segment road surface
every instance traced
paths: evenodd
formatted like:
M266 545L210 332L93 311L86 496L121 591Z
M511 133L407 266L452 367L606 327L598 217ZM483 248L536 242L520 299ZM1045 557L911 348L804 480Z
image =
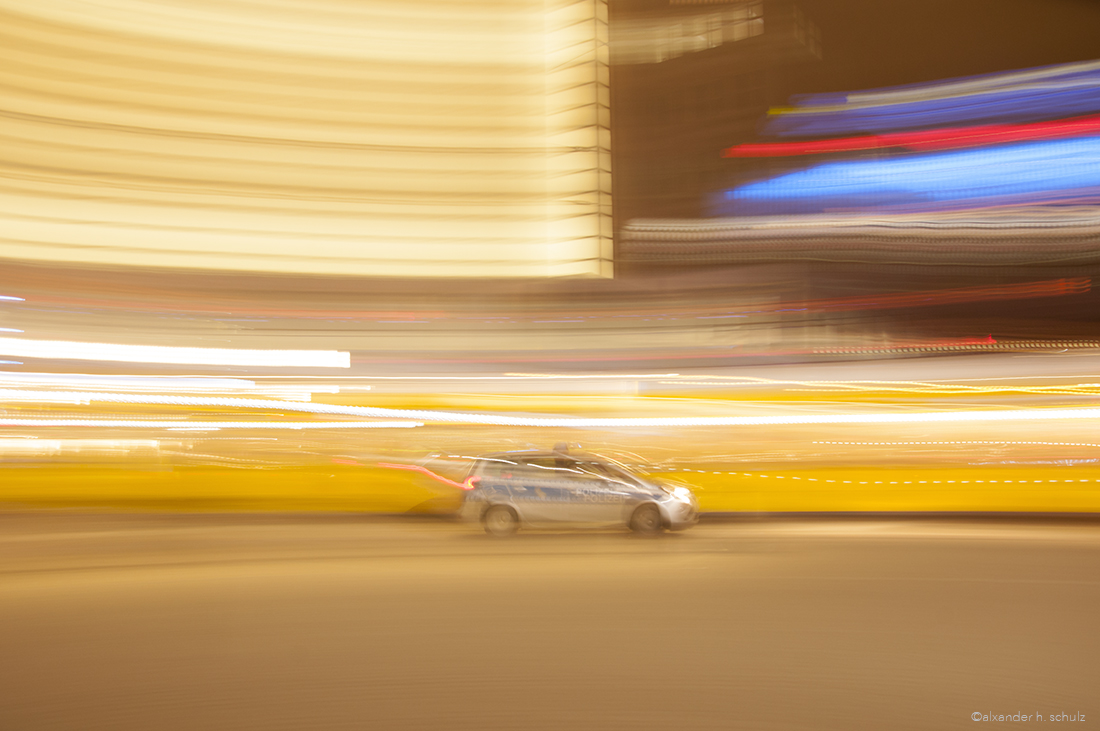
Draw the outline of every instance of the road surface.
M142 729L928 729L975 728L972 713L1031 716L1026 725L1052 727L1048 716L1085 717L1073 727L1100 726L1100 523L1086 521L782 520L704 523L687 533L647 540L616 533L531 534L497 542L455 522L345 516L10 513L0 516L0 729Z

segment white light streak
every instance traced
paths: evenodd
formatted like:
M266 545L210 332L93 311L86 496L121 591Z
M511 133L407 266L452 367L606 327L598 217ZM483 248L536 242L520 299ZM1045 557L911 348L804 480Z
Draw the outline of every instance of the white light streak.
M1003 441L958 440L954 441L913 441L879 442L835 441L813 441L814 444L872 446L925 445L984 445L989 446L1022 445L1065 446L1092 447L1100 447L1099 443L1079 443L1032 441Z
M599 418L557 417L521 417L487 413L473 413L399 409L290 402L266 399L203 397L82 392L0 390L0 400L34 401L36 396L46 403L61 398L77 398L83 403L91 402L270 409L321 414L411 420L425 422L566 428L585 428L733 426L824 424L877 424L1027 421L1100 419L1100 408L1076 408L992 411L987 410L873 414L843 414L693 417L621 417Z
M517 380L521 381L536 380L639 379L666 378L681 377L678 373L658 374L548 374L527 373L504 373L499 375L481 376L446 375L406 376L364 376L338 377L342 379L354 379L388 381L506 381Z
M340 393L340 387L335 385L322 385L304 386L289 384L257 385L254 381L245 379L196 376L153 376L8 372L0 371L0 386L33 387L63 387L71 389L107 389L153 393L174 392L207 394L216 393L242 393L309 402L313 393Z
M0 427L73 427L166 429L174 431L218 430L225 429L287 429L291 430L314 429L354 429L413 428L423 426L422 422L377 422L355 421L320 422L292 421L241 421L235 422L221 421L199 422L187 422L160 420L69 419L25 418L10 418L0 417Z
M136 449L158 449L161 442L154 440L57 439L0 438L0 453L56 453L62 450L85 451L113 451Z
M550 374L528 373L504 373L506 379L562 380L607 379L654 379L680 377L679 373L655 374Z
M0 337L0 355L53 359L226 366L350 368L350 353L341 351L273 350L175 347L171 346L149 346L67 341L30 340Z

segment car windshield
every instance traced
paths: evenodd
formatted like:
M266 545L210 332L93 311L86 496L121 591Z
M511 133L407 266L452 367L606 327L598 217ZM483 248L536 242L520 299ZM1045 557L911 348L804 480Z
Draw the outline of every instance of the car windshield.
M599 460L591 459L578 460L577 467L586 473L595 475L601 478L629 485L637 485L638 483L636 479L626 471L615 466Z
M546 479L588 477L634 486L639 484L638 479L624 469L603 459L585 455L570 456L563 454L544 454L527 456L515 455L482 458L477 470L482 477L492 478L511 479L522 475L528 478L539 477Z

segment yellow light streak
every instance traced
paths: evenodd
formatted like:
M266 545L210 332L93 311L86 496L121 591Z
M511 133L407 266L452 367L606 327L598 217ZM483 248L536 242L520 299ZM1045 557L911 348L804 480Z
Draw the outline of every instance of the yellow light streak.
M527 417L496 414L334 405L260 399L203 397L112 393L0 390L0 400L30 401L40 397L44 403L60 398L78 398L84 403L144 404L194 407L211 406L234 408L270 409L321 414L409 420L440 423L543 427L596 428L793 425L830 424L895 424L969 422L1011 422L1100 419L1100 408L1053 408L1026 410L950 410L896 413L824 414L790 414L765 416L602 417ZM13 423L0 418L0 424Z

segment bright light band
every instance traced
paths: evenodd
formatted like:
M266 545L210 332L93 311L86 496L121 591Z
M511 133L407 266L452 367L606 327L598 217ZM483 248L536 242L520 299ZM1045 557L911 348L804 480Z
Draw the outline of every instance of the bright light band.
M900 148L918 151L928 151L954 149L1028 141L1092 135L1100 135L1100 115L1082 118L1020 125L1005 124L937 129L933 130L796 142L743 144L723 150L722 156L727 158L748 157L777 157L848 152L875 149Z
M903 213L883 211L883 201L876 201L880 207L872 213L826 213L667 220L635 220L626 225L620 242L619 259L630 261L662 261L673 257L682 262L760 262L805 259L814 261L959 264L980 266L1100 261L1100 206L1019 206L957 209L938 203L942 210ZM731 209L768 208L758 202L727 201L724 197L711 202L715 214L728 216ZM785 211L794 207L788 201L781 201ZM810 208L814 201L805 201L800 205ZM1034 293L1048 288L1041 285Z
M245 379L193 376L143 376L116 374L89 374L0 371L0 387L85 389L157 393L167 392L208 394L217 393L231 393L303 401L310 401L314 393L340 393L340 386L327 384L313 384L307 379L303 383L301 377L295 376L295 383L282 383L277 381L269 385ZM357 389L370 390L370 385L358 385Z
M350 353L341 351L282 350L199 348L164 346L148 346L68 341L32 340L0 337L0 355L47 359L109 361L118 362L219 366L282 367L350 368Z
M1091 77L1100 73L1100 61L1087 61L987 74L853 92L796 95L792 100L800 107L815 107L845 105L875 105L926 100L949 97L959 97L980 92L1006 89L1024 85Z
M254 399L217 399L211 398L75 393L87 403L95 402L187 406L230 406L242 408L278 409L285 411L395 419L419 425L424 423L477 424L485 425L593 429L643 427L706 427L823 424L880 424L1076 420L1100 418L1100 409L1086 408L986 411L945 411L879 414L835 414L756 416L579 418L575 417L521 417L487 413L472 413L311 404ZM0 419L0 426L141 426L175 428L212 428L217 422L80 420L66 419ZM327 426L308 426L322 422L223 422L247 425L233 428L357 428L350 422L329 422ZM0 391L0 400L33 400L34 392ZM45 403L63 394L55 392L39 392ZM270 427L249 426L262 423L276 424ZM382 428L395 422L383 422L375 424Z
M968 125L1001 122L1021 123L1100 112L1100 71L1056 79L980 90L973 93L919 99L912 101L862 102L833 105L809 105L772 112L765 123L765 133L781 136L815 136L860 133L871 133L949 125Z
M825 163L727 191L724 197L733 204L738 214L782 214L819 212L830 209L869 209L942 204L960 202L975 206L1015 203L1033 203L1083 199L1100 200L1100 136L1028 143L985 149L926 154L900 158Z
M399 422L333 421L328 422L284 421L198 421L163 420L100 419L88 419L12 418L0 417L0 427L79 427L112 428L165 429L183 431L194 431L232 429L289 430L413 428L423 426L421 422Z

